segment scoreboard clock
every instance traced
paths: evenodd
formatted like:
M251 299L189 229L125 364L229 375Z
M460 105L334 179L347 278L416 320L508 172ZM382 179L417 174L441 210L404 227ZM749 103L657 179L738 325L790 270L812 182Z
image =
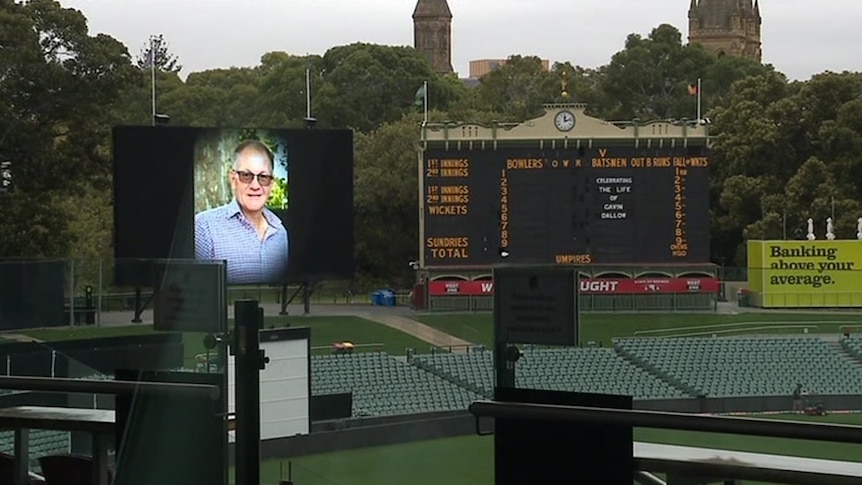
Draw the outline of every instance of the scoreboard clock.
M575 118L574 114L566 110L564 110L557 113L554 118L554 124L556 128L560 131L566 132L570 131L574 128L575 124Z

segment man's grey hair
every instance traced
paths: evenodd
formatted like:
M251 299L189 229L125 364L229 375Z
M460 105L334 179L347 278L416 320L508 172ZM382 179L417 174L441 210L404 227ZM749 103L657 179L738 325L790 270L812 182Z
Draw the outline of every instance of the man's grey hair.
M270 168L271 172L274 172L274 157L270 149L263 143L257 140L246 140L239 144L234 151L233 171L239 169L240 155L246 151L250 151L266 155L270 163Z

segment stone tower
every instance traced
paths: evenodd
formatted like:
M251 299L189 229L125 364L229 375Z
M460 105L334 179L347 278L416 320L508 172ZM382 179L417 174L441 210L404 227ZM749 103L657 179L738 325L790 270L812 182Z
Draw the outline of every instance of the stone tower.
M412 16L414 21L414 48L427 58L433 70L439 74L444 74L453 72L451 60L451 22L453 17L446 0L418 0Z
M761 44L761 19L759 7L759 0L691 0L689 12L689 42L702 44L707 50L721 56L725 54L749 58L760 62L762 57Z

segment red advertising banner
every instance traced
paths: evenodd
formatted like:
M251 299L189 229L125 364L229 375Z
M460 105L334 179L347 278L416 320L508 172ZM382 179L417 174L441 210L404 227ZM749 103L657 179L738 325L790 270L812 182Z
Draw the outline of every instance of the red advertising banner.
M580 294L639 294L698 293L719 293L719 279L711 277L693 277L691 278L649 278L627 279L580 279ZM459 295L464 296L477 296L493 294L493 282L489 280L475 281L451 280L436 280L427 282L429 296Z

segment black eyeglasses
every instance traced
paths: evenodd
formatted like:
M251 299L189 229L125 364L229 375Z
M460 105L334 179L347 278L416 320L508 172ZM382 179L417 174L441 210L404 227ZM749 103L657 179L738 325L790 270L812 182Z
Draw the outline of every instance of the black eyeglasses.
M261 186L265 187L270 186L274 178L272 175L264 174L255 174L251 172L245 171L241 171L233 170L234 173L236 173L240 181L244 183L249 184L256 178Z

